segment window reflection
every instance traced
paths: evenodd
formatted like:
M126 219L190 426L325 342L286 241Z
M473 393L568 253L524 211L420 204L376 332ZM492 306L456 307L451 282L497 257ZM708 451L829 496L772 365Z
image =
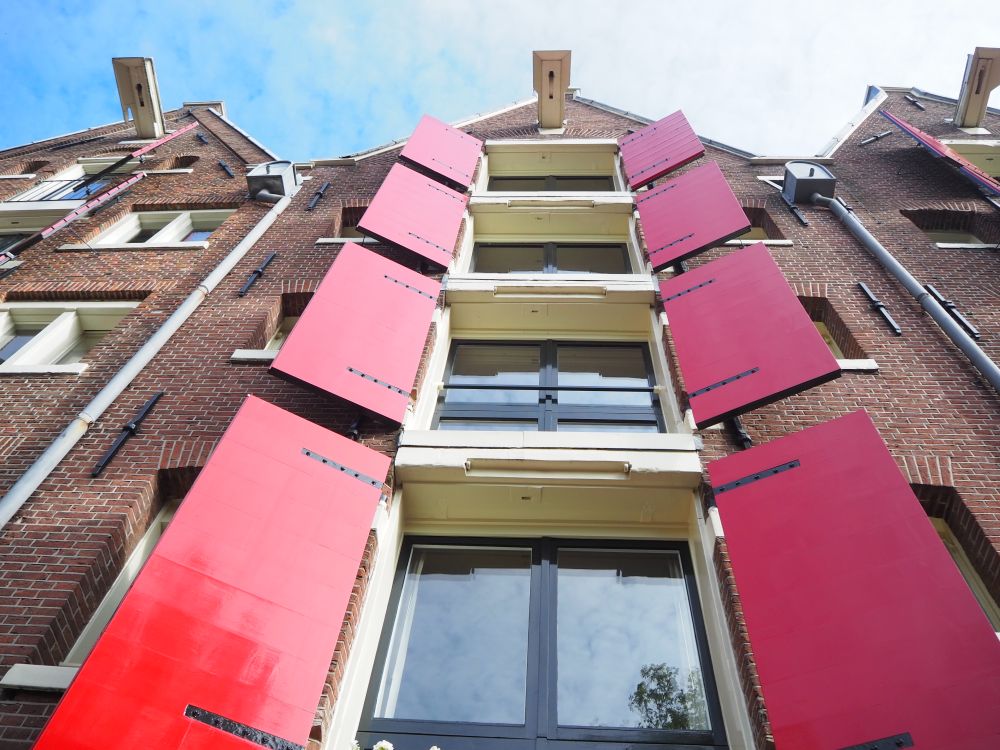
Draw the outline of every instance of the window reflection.
M514 385L525 386L540 385L541 349L539 345L483 345L461 344L456 347L453 366L445 397L446 403L537 404L539 395L537 390L512 390L507 387ZM454 386L473 384L491 386L487 389L462 389Z
M611 347L587 346L583 347L562 345L558 350L558 383L560 387L577 386L609 388L618 387L649 387L646 364L642 347L615 346ZM559 399L560 404L593 405L651 406L652 393L617 391L588 391L560 390Z

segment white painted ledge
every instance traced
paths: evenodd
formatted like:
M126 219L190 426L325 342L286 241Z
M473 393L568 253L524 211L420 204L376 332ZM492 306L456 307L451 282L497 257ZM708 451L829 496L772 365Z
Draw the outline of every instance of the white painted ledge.
M525 448L587 450L642 451L696 451L701 448L700 439L690 434L669 433L583 432L538 432L507 430L498 431L484 430L404 430L400 439L400 446L496 448L511 449Z
M352 242L356 244L382 244L379 240L367 237L358 238L348 237L321 237L316 240L314 244L319 245L337 245Z
M935 246L940 249L960 249L983 250L996 250L1000 249L1000 243L995 243L991 244L985 243L942 243L935 243Z
M37 176L34 174L21 174L17 175L0 175L0 180L6 180L29 179L33 179Z
M753 240L745 240L735 239L724 242L725 246L731 246L744 247L762 243L767 246L794 246L794 241L785 239L783 240L775 239Z
M880 369L877 363L874 359L838 359L837 362L841 370L847 371L870 372L876 372Z
M266 362L273 361L278 352L277 350L255 349L237 349L231 354L230 361L239 362Z
M24 364L22 365L5 363L0 366L0 376L5 375L25 375L48 374L79 375L86 371L88 365L83 363L63 364Z
M156 170L142 170L148 175L180 174L192 174L194 170L191 168L180 168L176 169Z
M18 664L11 667L0 680L0 689L22 689L46 691L65 691L78 671L78 667L51 666L27 664Z
M105 245L101 244L65 244L55 248L58 252L129 251L140 251L153 252L167 250L191 250L206 249L210 246L208 241L199 241L195 242L155 243L117 243Z

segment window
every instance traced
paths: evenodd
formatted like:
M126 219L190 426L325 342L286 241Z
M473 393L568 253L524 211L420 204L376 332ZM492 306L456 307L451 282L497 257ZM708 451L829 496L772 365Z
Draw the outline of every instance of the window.
M110 247L156 246L202 246L225 219L233 213L232 209L217 210L133 212L98 236L90 245Z
M632 272L626 244L614 244L549 242L525 244L478 243L474 246L471 272L479 273L582 273L623 274Z
M345 238L362 238L365 236L357 229L357 224L361 219L367 207L343 207L341 214L341 223L338 236Z
M850 330L837 311L826 297L810 296L799 296L799 300L808 313L815 326L837 360L848 360L867 361L868 356L854 337Z
M995 218L992 213L946 209L907 209L900 212L924 233L929 241L941 245L969 245L1000 246L1000 221Z
M511 192L517 191L580 192L614 191L614 182L612 176L589 175L557 176L548 175L544 176L494 176L489 179L488 190Z
M429 739L447 736L452 748L510 745L522 748L559 740L616 743L682 744L686 748L721 745L724 739L689 555L685 544L632 544L558 540L454 540L417 538L404 543L393 598L395 616L387 618L359 738L366 749L379 739L424 735Z
M14 234L0 234L0 252L1 252L15 245L29 235L22 233L16 233Z
M749 230L734 238L734 241L752 241L785 240L784 236L772 218L764 208L758 207L744 207L744 211L751 225Z
M946 520L932 516L931 521L945 546L981 607L993 626L994 630L1000 633L1000 607L991 595L989 589L977 571L974 565L951 530Z
M7 200L15 202L53 201L84 201L94 196L111 183L111 178L102 178L85 186L87 174L82 164L74 166L55 175L52 179L44 180L26 191Z
M80 373L87 367L80 361L138 302L19 302L0 304L0 373L22 373L45 372Z
M153 550L157 542L168 525L179 504L178 500L164 506L156 516L130 556L60 666L79 667L90 653L104 629Z
M300 316L287 316L282 318L274 334L264 346L264 350L276 352L281 348L295 324L296 324Z
M655 382L648 347L642 344L540 341L530 342L487 342L455 341L452 346L444 384L433 426L445 430L600 431L627 432L661 432L666 429L654 388Z

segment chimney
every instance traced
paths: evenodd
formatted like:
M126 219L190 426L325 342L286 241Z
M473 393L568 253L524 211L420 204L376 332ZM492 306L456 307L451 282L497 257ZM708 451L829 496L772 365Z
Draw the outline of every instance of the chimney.
M953 123L960 128L980 128L983 124L990 95L993 90L1000 86L1000 48L991 48L977 47L974 53L969 55Z
M534 89L538 96L538 120L540 129L558 129L563 127L565 118L565 95L570 83L571 51L567 50L535 50L533 54L533 71Z
M154 139L162 137L165 133L163 113L152 58L134 57L112 58L113 67L121 104L124 122L129 122L129 111L139 139Z

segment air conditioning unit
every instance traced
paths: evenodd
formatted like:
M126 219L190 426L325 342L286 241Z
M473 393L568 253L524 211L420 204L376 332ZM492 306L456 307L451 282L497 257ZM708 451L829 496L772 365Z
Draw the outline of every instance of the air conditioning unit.
M156 139L165 135L164 117L152 58L134 57L112 58L113 67L121 104L124 122L133 120L139 139Z

